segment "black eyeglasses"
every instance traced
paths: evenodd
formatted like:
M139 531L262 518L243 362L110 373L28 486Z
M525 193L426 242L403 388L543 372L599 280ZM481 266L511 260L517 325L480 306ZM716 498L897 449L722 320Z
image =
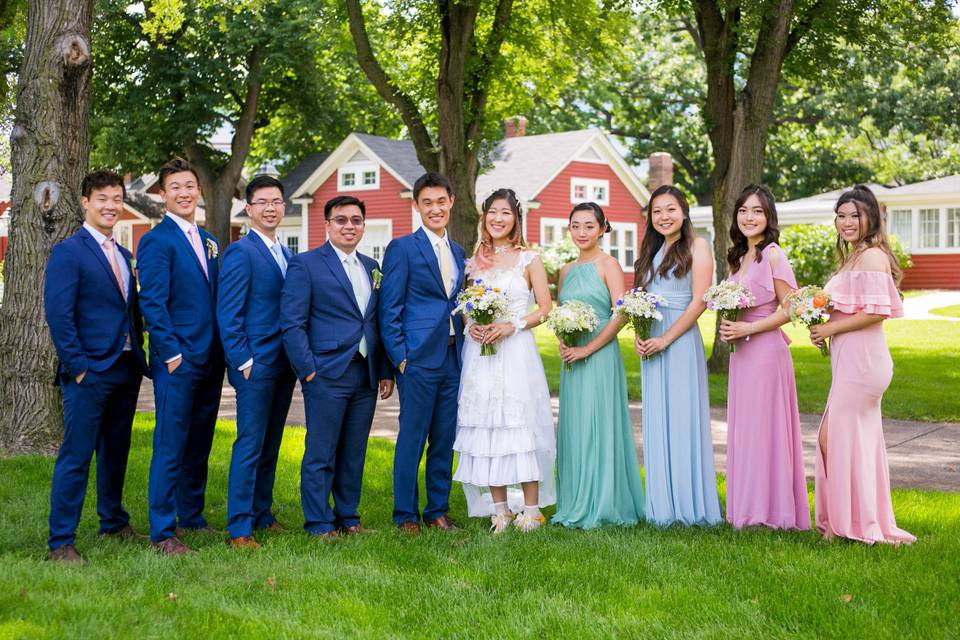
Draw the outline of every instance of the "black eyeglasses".
M345 226L348 222L354 226L362 226L365 222L363 217L359 216L354 216L350 217L344 216L335 216L327 219L328 222L333 222L339 226Z

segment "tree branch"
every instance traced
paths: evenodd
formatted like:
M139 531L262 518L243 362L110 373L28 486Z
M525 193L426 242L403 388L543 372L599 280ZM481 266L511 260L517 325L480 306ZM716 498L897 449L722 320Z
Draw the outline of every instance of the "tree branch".
M438 160L435 147L418 108L414 102L389 76L376 58L369 40L359 0L346 0L351 35L357 52L358 63L374 87L383 99L398 109L402 119L407 127L416 150L419 162L428 170L438 171Z
M231 141L231 153L230 158L220 174L218 182L223 183L217 186L228 188L232 192L240 178L243 166L249 151L256 122L257 106L263 79L263 62L265 53L262 45L258 44L253 48L248 56L247 65L246 93L242 110L236 125L234 134Z
M788 35L784 55L784 60L796 46L811 29L816 20L827 8L827 3L822 0L817 0L799 19Z
M467 140L470 145L477 143L482 135L482 126L490 81L496 60L500 57L502 46L508 31L512 15L514 0L499 0L490 34L479 56L479 60L474 62L467 85L467 90L469 97Z

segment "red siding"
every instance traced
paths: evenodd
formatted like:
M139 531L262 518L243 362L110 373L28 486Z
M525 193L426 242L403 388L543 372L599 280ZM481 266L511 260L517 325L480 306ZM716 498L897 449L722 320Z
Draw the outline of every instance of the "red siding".
M2 262L4 258L5 253L8 243L8 236L0 236L0 262Z
M135 256L140 239L151 229L151 224L148 222L144 222L140 224L135 224L131 226L133 250L132 251Z
M308 208L308 228L307 249L313 249L323 244L326 240L325 226L323 212L324 204L330 199L339 195L352 195L365 203L367 219L391 219L393 238L412 233L412 200L399 195L408 189L381 166L380 171L380 188L375 190L337 191L337 171L333 172L327 179L313 194L313 200Z
M571 199L571 178L601 179L609 181L609 205L603 207L608 219L615 222L633 222L637 224L637 252L643 232L645 219L642 213L642 204L631 193L608 164L575 161L568 164L534 199L540 203L540 207L530 211L527 223L527 235L526 240L530 243L540 243L540 218L567 218L573 206ZM633 272L624 272L624 278L627 286L633 287Z
M921 255L912 255L913 266L905 271L901 285L901 289L960 289L960 254Z

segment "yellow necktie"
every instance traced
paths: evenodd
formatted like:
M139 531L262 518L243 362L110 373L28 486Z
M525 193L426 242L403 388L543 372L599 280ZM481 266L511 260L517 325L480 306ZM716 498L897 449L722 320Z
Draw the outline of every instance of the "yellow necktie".
M449 297L450 291L450 284L452 273L449 255L445 244L442 240L436 244L438 251L441 277L445 294ZM450 319L450 335L454 335L455 333L452 317Z

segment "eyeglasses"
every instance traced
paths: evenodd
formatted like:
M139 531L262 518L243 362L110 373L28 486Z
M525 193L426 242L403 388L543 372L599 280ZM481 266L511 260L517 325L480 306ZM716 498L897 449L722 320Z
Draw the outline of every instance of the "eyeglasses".
M333 222L339 226L345 226L348 222L354 226L358 227L364 225L364 218L360 216L354 216L350 217L344 216L335 216L327 219L329 222Z
M284 201L280 199L273 200L257 200L250 203L253 206L263 208L267 207L269 205L276 209L284 208L285 204Z

